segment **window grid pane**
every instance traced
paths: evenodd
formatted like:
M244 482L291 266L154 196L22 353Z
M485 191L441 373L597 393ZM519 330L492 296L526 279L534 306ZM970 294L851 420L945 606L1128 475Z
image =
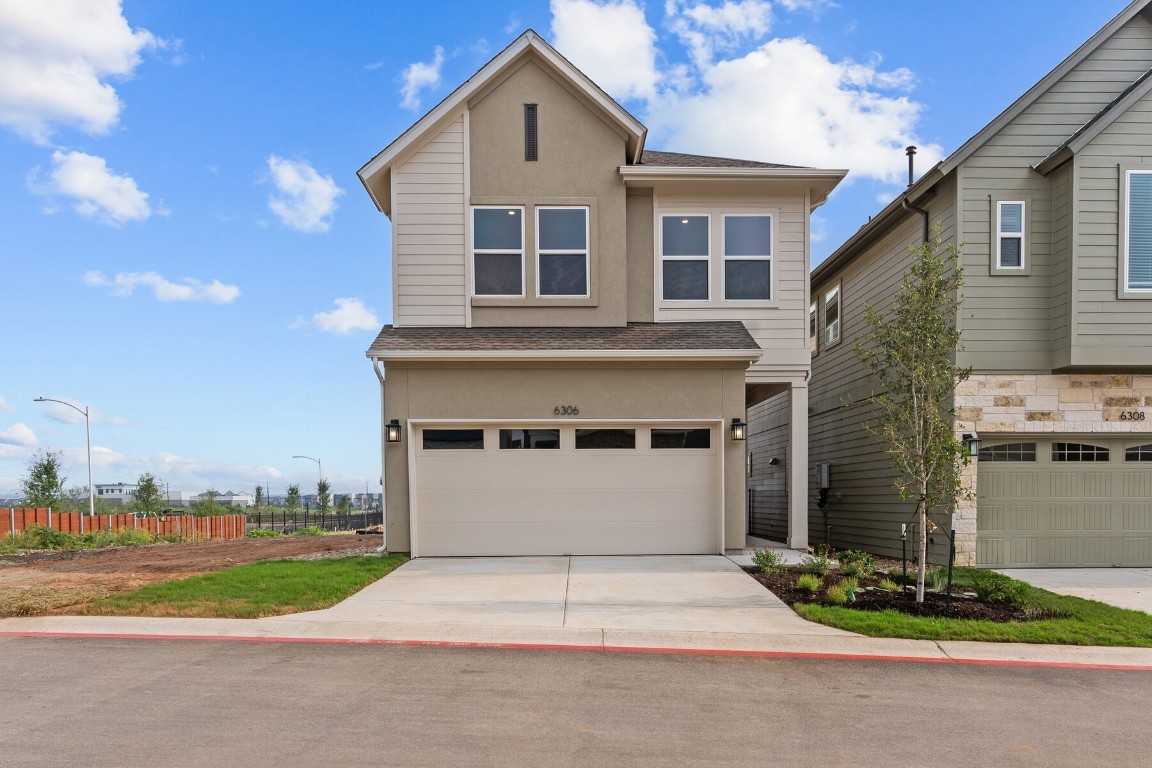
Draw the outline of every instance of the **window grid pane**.
M709 217L705 215L683 215L679 216L662 216L662 256L667 257L705 257L709 256Z
M664 300L709 300L708 260L673 260L663 262L662 272L663 296Z
M1089 444L1054 442L1052 446L1052 454L1051 458L1053 462L1109 462L1109 448Z
M685 429L655 428L651 430L651 449L710 449L711 430L705 428Z
M484 446L484 429L421 429L423 450L482 450Z
M1003 462L1031 462L1036 461L1036 443L1007 443L981 447L978 457L980 461Z
M494 296L523 295L522 273L522 253L475 253L474 258L474 270L475 294L479 296L490 295Z
M828 292L825 296L825 340L828 344L839 339L840 335L839 308L839 289L838 287Z
M729 259L724 262L725 286L725 300L769 300L771 296L771 260L739 260Z
M559 429L541 428L532 428L528 429L499 429L499 446L500 450L517 449L559 449Z
M724 217L724 253L726 257L771 257L771 217L766 215L758 216L742 215L736 216L730 215Z
M632 449L636 447L634 429L576 429L575 434L575 449Z

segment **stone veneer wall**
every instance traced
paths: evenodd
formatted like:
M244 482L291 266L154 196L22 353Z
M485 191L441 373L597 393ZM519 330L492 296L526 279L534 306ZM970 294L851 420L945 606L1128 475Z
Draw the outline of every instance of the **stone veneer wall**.
M1144 421L1120 420L1123 412L1152 411L1152 376L1094 374L1037 375L1014 374L975 374L957 387L955 399L958 437L968 431L979 435L1005 433L1152 433L1152 414ZM962 472L963 487L972 493L957 504L957 564L973 565L975 561L977 503L975 498L977 467L974 460Z

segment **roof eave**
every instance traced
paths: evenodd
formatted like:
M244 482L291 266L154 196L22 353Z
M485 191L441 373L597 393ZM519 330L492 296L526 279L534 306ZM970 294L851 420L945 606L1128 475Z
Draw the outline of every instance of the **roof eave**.
M758 349L629 350L426 350L389 350L372 348L365 353L367 358L383 362L393 361L404 362L465 361L490 362L521 362L529 360L582 362L604 359L615 361L659 362L702 360L713 362L754 362L762 357L765 351Z

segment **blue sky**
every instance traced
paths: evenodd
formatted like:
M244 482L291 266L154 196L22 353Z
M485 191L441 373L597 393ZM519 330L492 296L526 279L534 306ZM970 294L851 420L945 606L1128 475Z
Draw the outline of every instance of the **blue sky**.
M91 406L95 482L130 482L150 470L176 490L252 490L256 484L315 486L316 465L292 455L318 456L336 491L379 490L378 383L363 353L381 324L391 321L389 223L370 203L354 172L527 27L536 29L650 127L647 147L852 170L851 175L814 219L814 262L818 262L904 187L904 144L920 145L919 170L955 149L1125 6L1120 0L1061 4L1058 23L1045 0L939 2L762 0L696 2L648 0L461 3L125 0L0 0L0 209L3 318L0 322L0 497L14 495L34 451L62 450L70 485L85 484L84 419L70 409L31 402L39 395Z

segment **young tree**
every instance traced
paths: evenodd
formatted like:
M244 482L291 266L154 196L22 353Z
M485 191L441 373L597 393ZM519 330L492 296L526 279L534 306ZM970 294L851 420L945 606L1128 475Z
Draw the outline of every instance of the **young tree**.
M337 513L346 517L351 514L352 507L349 494L343 494L339 499L336 506Z
M138 477L137 486L133 508L139 514L145 516L161 516L165 505L165 497L156 478L150 473L145 473Z
M213 516L222 514L224 509L216 500L219 494L214 488L209 488L206 492L200 495L199 499L191 504L191 511L194 516Z
M294 520L301 507L301 497L299 485L288 485L285 501L285 507L286 513L291 513Z
M259 510L263 503L264 497L263 488L260 484L255 487L254 500L254 506L255 510Z
M43 450L37 452L29 462L27 476L21 479L20 484L21 493L32 507L46 507L59 509L65 497L64 486L66 478L61 473L61 452Z
M326 480L319 480L317 484L317 508L322 520L329 509L331 496L330 495L330 483Z
M968 462L965 447L955 436L954 392L957 384L968 378L970 371L955 365L956 352L961 349L956 320L962 297L959 292L963 284L958 248L950 243L941 251L938 229L929 241L913 249L914 259L886 316L868 304L864 314L869 330L867 341L856 341L855 354L876 376L878 394L871 396L876 421L868 429L886 443L897 475L895 486L903 500L915 500L919 537L916 600L923 603L926 566L928 515L935 508L952 509L961 493L960 468Z

